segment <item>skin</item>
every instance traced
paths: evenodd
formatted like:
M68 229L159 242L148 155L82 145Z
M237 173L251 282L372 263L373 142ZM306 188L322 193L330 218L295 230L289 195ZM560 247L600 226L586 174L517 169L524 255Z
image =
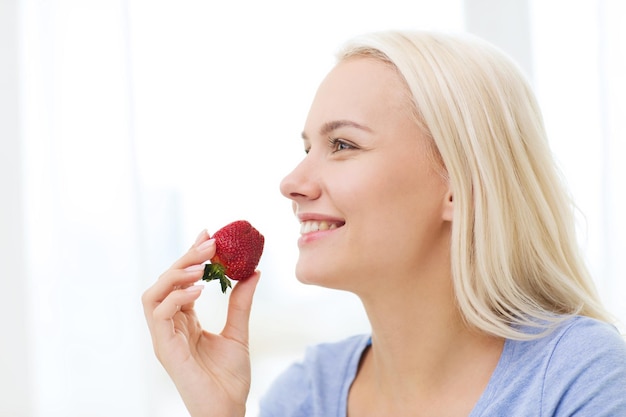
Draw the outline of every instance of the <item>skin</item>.
M175 384L191 416L245 416L245 404L250 387L250 365L248 345L248 325L253 295L261 273L256 271L250 278L237 282L230 296L226 324L220 334L213 334L203 330L194 311L194 301L200 296L203 286L193 284L202 277L202 264L212 258L215 253L215 244L206 231L202 231L189 251L160 276L158 281L142 294L142 301L146 318L152 337L155 354Z
M449 246L453 206L452 192L430 153L430 143L410 115L406 88L394 68L370 58L351 58L335 67L320 86L307 119L303 135L306 157L281 183L281 192L293 202L294 211L301 220L332 220L341 228L303 235L299 241L300 255L297 265L297 276L302 282L351 291L361 298L372 326L372 347L365 353L349 395L348 412L349 416L467 416L482 393L499 359L503 341L467 328L456 307L451 281Z
M397 287L407 285L406 275L414 277L446 274L450 270L443 264L449 244L451 207L447 183L435 170L427 155L428 143L409 115L405 89L394 70L373 59L354 59L337 66L322 83L311 107L303 135L306 158L281 182L281 193L292 200L296 215L305 218L338 220L346 224L336 230L305 235L299 241L300 255L296 270L299 281L352 291L364 297L380 297L382 287ZM379 277L379 279L362 279L366 276ZM330 140L342 141L334 144Z
M393 415L414 416L467 416L482 393L500 357L503 341L467 327L456 309L451 281L449 247L454 195L429 154L431 144L410 116L406 88L394 69L371 58L353 58L338 64L320 85L306 121L303 136L306 156L281 183L281 192L292 201L295 214L301 220L325 221L335 225L332 229L303 234L298 243L300 253L295 274L304 283L352 291L362 300L372 327L372 346L364 353L348 398L348 416L368 417ZM253 295L260 273L237 283L232 291L225 328L219 335L203 331L192 308L202 289L193 285L202 276L201 264L213 256L216 246L203 231L192 247L143 294L143 306L157 356L176 385L192 416L243 416L251 379L248 346L248 323Z

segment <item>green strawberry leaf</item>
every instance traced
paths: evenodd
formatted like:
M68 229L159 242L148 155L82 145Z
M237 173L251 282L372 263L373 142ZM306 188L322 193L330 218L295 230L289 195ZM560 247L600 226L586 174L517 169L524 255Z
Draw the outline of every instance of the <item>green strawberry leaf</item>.
M230 279L226 277L224 268L221 264L217 263L214 264L210 263L205 265L202 280L209 282L213 280L219 280L221 287L222 292L225 293L228 288L232 288Z
M223 276L219 278L220 283L222 292L225 294L228 288L232 288L230 279L225 276Z

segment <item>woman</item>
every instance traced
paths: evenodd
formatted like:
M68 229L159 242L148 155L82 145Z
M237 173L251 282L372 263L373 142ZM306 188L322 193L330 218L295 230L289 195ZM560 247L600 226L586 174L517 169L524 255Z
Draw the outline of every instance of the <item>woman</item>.
M261 416L626 416L626 345L599 301L576 245L572 205L562 186L550 154L538 106L524 78L510 60L489 45L475 39L423 32L384 32L357 38L344 47L337 64L319 87L302 133L306 157L281 183L281 192L291 200L302 230L296 274L301 282L351 291L361 298L371 324L371 334L311 348L303 362L293 365L278 378L261 402ZM169 372L192 416L244 416L251 370L247 350L249 313L259 273L236 285L231 296L226 326L220 336L203 332L193 312L193 303L200 294L200 287L192 285L201 276L202 264L213 255L216 246L203 231L189 252L180 259L144 294L143 303L157 356Z

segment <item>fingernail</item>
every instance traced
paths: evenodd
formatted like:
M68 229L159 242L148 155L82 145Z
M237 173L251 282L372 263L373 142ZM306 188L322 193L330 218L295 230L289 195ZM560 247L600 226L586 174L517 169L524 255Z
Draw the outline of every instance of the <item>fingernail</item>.
M203 251L214 245L215 241L215 239L209 239L198 246L197 249L199 251Z
M207 233L207 230L205 229L203 229L198 235L195 241L196 244L202 240Z
M201 265L193 265L188 267L184 269L187 272L196 272L204 269L205 268L203 264L199 264Z

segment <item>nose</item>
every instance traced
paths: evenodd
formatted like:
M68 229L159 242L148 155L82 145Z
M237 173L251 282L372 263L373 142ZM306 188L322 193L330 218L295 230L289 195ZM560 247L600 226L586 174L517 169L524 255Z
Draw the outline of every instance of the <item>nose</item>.
M301 200L313 200L319 198L321 190L319 179L317 175L318 170L316 170L313 162L308 155L280 182L280 191L285 197L297 202Z

